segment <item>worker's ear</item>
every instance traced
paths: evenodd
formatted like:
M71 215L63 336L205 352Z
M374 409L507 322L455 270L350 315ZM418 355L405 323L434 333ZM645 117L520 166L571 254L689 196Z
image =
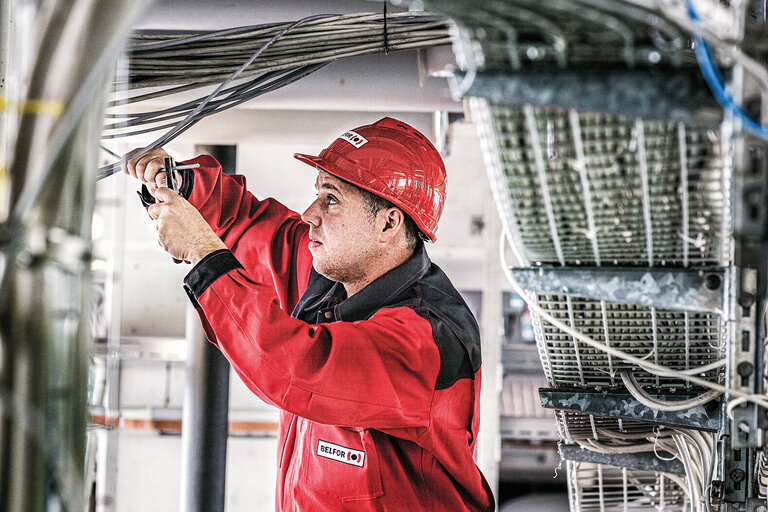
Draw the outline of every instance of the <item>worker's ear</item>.
M379 213L383 219L383 227L380 234L380 242L387 242L394 238L403 228L405 220L404 212L398 208L394 207L383 210Z

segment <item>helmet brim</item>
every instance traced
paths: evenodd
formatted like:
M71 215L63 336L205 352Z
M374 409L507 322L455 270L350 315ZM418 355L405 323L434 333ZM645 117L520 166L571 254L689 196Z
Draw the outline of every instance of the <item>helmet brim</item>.
M305 154L295 153L293 157L309 165L314 167L319 166L325 169L323 162L319 157L311 155Z
M336 169L334 165L332 165L319 156L297 153L295 153L293 157L315 168L318 168L336 177L345 181L350 181L349 177L343 171ZM359 185L353 182L357 187L361 185ZM375 191L371 191L372 193L376 193ZM365 186L360 188L366 188Z

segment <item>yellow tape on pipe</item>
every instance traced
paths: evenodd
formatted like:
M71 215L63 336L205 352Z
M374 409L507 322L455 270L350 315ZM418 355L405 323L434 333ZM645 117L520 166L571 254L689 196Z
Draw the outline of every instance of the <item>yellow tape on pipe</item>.
M15 109L20 113L24 114L43 115L48 115L54 117L59 117L63 114L65 107L63 103L53 100L31 99L27 99L19 101L7 101L4 97L0 96L0 111Z

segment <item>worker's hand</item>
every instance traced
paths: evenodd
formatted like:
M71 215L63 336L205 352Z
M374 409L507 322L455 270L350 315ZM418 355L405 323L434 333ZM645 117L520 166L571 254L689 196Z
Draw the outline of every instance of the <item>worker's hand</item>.
M171 158L162 148L157 148L149 151L135 158L129 159L125 164L124 169L126 173L146 184L151 195L156 196L156 190L160 187L167 187L167 176L165 172L161 172L164 168L164 158ZM177 171L176 176L177 182L180 190L182 183L181 174ZM126 157L139 152L142 148L136 148L127 154Z
M227 248L196 209L185 199L166 187L156 188L155 196L160 202L151 205L148 209L149 215L157 221L158 242L172 257L190 262L194 265L207 255L216 250Z

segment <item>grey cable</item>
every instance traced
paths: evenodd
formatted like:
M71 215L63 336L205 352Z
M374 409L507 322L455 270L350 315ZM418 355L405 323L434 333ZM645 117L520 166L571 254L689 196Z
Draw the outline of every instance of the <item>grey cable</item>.
M134 158L141 155L152 149L161 147L177 136L184 130L196 123L199 119L195 120L195 116L215 97L244 70L267 48L284 34L294 27L303 23L325 17L325 15L315 15L298 20L281 31L260 48L242 65L223 82L201 102L181 121L177 123L163 135L131 156ZM128 160L124 157L119 161L99 170L99 178L105 177L118 171L120 167Z
M139 102L216 83L216 89L205 97L164 109L134 114L110 113L106 117L120 120L105 125L102 139L111 139L165 130L164 134L132 156L137 156L153 148L161 147L207 116L228 109L302 78L336 59L383 51L382 13L362 13L339 16L325 14L307 17L294 23L243 27L214 32L182 35L137 34L130 49L131 63L127 87L133 89L161 86L166 89L131 96L113 101L110 106ZM388 50L421 48L450 43L447 20L425 13L397 13L388 15ZM97 176L101 179L119 171L127 159L121 158L116 162L100 169ZM241 63L247 51L248 60L231 73L234 63ZM251 79L228 88L234 79ZM179 122L169 122L182 117ZM216 58L204 57L211 54Z

